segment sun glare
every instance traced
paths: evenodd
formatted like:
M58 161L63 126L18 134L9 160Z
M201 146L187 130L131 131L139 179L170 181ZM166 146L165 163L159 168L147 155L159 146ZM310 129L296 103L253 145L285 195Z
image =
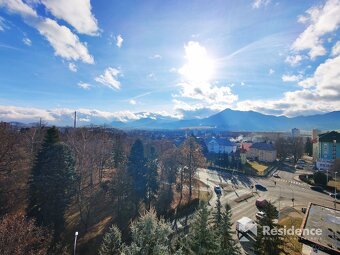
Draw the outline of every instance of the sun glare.
M197 42L190 41L185 47L185 58L187 61L186 63L179 71L187 81L192 82L199 83L203 83L207 82L213 78L214 70L214 63L212 59L208 55L206 49Z

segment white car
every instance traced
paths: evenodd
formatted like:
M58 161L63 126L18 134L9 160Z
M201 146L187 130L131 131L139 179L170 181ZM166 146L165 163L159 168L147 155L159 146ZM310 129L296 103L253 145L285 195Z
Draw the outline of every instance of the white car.
M263 219L264 218L266 214L264 212L260 211L258 212L257 212L255 216L256 216L257 219Z

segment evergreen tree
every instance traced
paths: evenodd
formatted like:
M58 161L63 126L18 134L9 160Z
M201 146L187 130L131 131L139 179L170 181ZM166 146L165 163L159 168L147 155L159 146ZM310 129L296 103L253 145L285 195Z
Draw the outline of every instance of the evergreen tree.
M142 140L137 139L133 145L131 149L130 154L128 160L128 172L132 179L134 198L136 205L141 200L139 199L145 198L146 192L146 161L144 155L144 147L141 141Z
M202 255L220 254L220 248L216 232L210 223L210 214L206 204L201 204L199 209L196 214L190 228L188 236L188 241L190 250L193 254Z
M279 225L274 222L278 215L278 212L275 206L270 203L268 203L268 205L264 208L263 212L265 213L265 216L259 220L258 219L257 226L257 236L256 241L254 246L256 255L265 255L280 254L281 249L282 241L281 237L278 235L273 235L267 236L263 231L264 226L270 227L269 228L269 232L273 229L279 229Z
M240 250L232 236L231 209L230 205L226 203L224 212L221 213L221 221L219 225L217 225L218 234L221 242L220 244L221 250L221 254L230 255L236 255L240 254Z
M137 221L133 222L131 227L132 237L132 243L128 246L123 246L122 251L123 254L136 255L144 254L147 255L170 255L171 253L170 237L173 233L169 224L162 219L158 221L155 211L151 209L151 211L140 217Z
M108 232L104 235L102 243L99 250L99 255L115 255L120 253L120 251L122 244L122 238L121 233L117 226L111 226Z
M151 202L154 200L156 195L159 188L159 183L157 178L158 176L158 163L154 147L153 148L152 146L150 155L147 162L146 168L146 194L145 201L147 205L147 207L150 211L151 206Z
M122 141L122 138L118 135L117 134L115 141L116 141L115 144L113 152L112 157L113 164L115 168L121 167L126 164L126 156L124 152Z
M74 191L74 186L76 179L74 168L75 162L70 149L66 144L60 143L57 129L53 127L48 130L41 150L38 154L29 181L29 193L28 197L29 201L27 211L28 217L34 217L39 225L50 227L54 232L56 238L64 228L64 214L72 196Z
M313 154L313 145L310 137L307 137L306 143L305 146L305 154L306 152L308 156L312 156Z

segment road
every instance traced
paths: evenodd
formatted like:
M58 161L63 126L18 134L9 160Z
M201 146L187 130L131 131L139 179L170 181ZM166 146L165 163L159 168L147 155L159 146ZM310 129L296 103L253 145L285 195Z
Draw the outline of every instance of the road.
M279 176L280 178L271 177L264 178L247 176L242 174L235 174L205 169L199 169L199 177L201 181L209 185L214 195L213 196L209 203L211 207L215 207L217 197L213 190L214 186L219 185L225 189L220 199L222 204L229 203L232 209L232 220L235 228L235 222L242 217L248 217L255 220L255 215L258 210L255 205L256 198L262 197L271 202L276 206L278 210L287 207L292 207L293 205L292 198L294 198L294 208L300 210L304 207L307 207L310 202L330 207L334 207L334 199L327 194L318 192L311 190L309 185L299 180L298 175L312 172L305 170L294 171L296 170L286 165L282 165L275 171ZM241 202L235 202L235 199L243 195L252 193L253 192L254 196ZM267 188L267 191L256 191L250 188L258 183L261 184Z

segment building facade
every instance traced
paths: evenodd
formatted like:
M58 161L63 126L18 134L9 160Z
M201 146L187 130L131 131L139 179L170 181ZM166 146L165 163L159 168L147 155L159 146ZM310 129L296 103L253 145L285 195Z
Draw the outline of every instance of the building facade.
M249 149L247 153L247 158L250 159L257 160L263 162L273 162L276 160L277 156L277 152L275 148L272 143L267 143L263 142L265 143L254 143Z
M316 164L317 169L323 171L327 171L331 169L335 160L336 159L340 158L340 133L339 133L335 131L331 131L331 132L320 134L318 138L318 143L317 148L318 152Z
M220 138L218 138L212 137L207 143L206 142L209 153L228 153L228 154L232 152L235 153L237 148L236 144L226 139Z

